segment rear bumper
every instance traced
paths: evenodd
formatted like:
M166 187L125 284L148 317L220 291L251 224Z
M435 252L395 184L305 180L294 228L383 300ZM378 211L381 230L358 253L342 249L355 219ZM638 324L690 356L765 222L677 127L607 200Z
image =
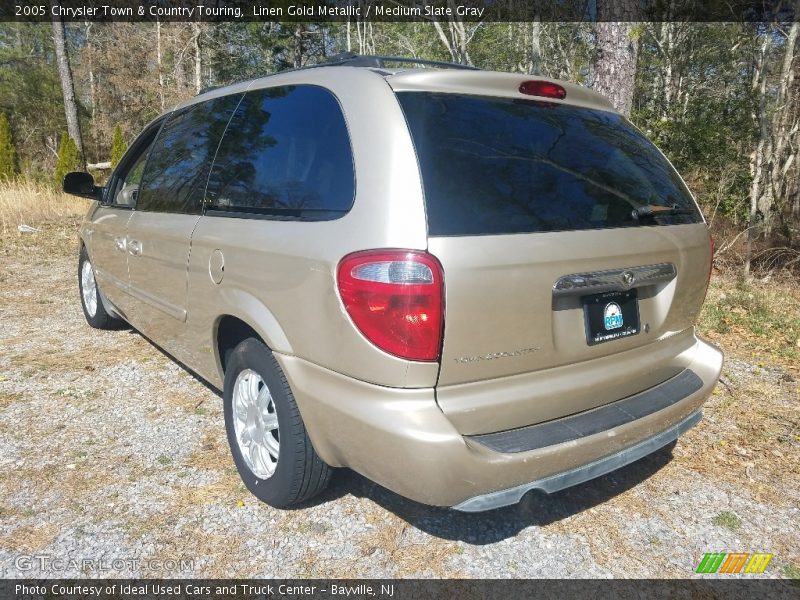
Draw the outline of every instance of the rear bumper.
M286 373L313 444L321 458L333 466L347 466L395 492L425 504L448 506L467 511L480 511L515 503L529 490L535 488L550 492L588 480L634 461L669 443L700 419L699 408L717 383L722 365L722 355L717 349L697 339L687 369L697 376L697 385L675 388L681 395L660 403L661 408L632 420L608 420L609 428L598 431L589 427L578 436L544 436L557 443L533 443L500 451L479 436L465 436L459 433L437 405L433 389L402 389L382 387L349 378L294 357L275 355ZM582 419L584 424L594 419Z
M467 512L480 512L514 504L520 501L524 494L532 490L538 490L548 493L552 493L584 482L606 474L642 458L669 444L701 420L702 416L701 411L695 411L681 421L658 434L615 453L578 467L518 486L473 497L453 507L456 510Z

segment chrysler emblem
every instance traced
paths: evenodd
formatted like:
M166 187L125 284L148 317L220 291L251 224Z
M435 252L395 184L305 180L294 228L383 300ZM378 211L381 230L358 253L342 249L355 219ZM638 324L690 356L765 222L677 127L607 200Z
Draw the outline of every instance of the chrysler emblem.
M626 287L630 288L635 284L636 280L634 274L630 271L625 271L622 275L622 280Z

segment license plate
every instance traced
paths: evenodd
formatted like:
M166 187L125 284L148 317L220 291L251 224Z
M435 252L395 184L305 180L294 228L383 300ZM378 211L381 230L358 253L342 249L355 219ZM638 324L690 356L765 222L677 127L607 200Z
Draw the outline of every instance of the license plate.
M582 297L583 302L587 343L593 345L638 334L640 329L637 290L633 289L622 292L609 292Z

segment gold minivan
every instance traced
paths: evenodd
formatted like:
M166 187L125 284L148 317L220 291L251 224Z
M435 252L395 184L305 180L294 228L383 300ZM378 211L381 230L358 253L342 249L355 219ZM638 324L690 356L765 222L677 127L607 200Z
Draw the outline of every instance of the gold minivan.
M203 93L159 117L138 137L102 189L85 173L68 174L63 189L96 200L80 229L79 283L84 314L91 327L112 328L126 321L223 393L226 431L235 463L250 492L272 506L285 507L308 500L326 487L333 467L348 467L407 498L474 512L515 504L529 490L553 492L619 468L673 442L701 418L700 408L721 375L722 353L697 337L694 326L707 289L714 247L702 215L679 175L653 144L602 97L581 86L532 76L426 64L408 69L396 59L350 56L326 65L286 72Z

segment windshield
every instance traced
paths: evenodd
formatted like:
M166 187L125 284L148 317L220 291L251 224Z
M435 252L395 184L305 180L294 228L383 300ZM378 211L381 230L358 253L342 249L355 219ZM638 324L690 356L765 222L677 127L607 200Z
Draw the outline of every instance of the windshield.
M397 94L412 133L422 174L430 235L480 235L594 229L648 225L665 225L702 222L702 218L683 181L654 145L623 117L611 112L536 101L437 93L403 92ZM638 211L641 207L653 207L654 211ZM658 207L675 209L657 211Z

